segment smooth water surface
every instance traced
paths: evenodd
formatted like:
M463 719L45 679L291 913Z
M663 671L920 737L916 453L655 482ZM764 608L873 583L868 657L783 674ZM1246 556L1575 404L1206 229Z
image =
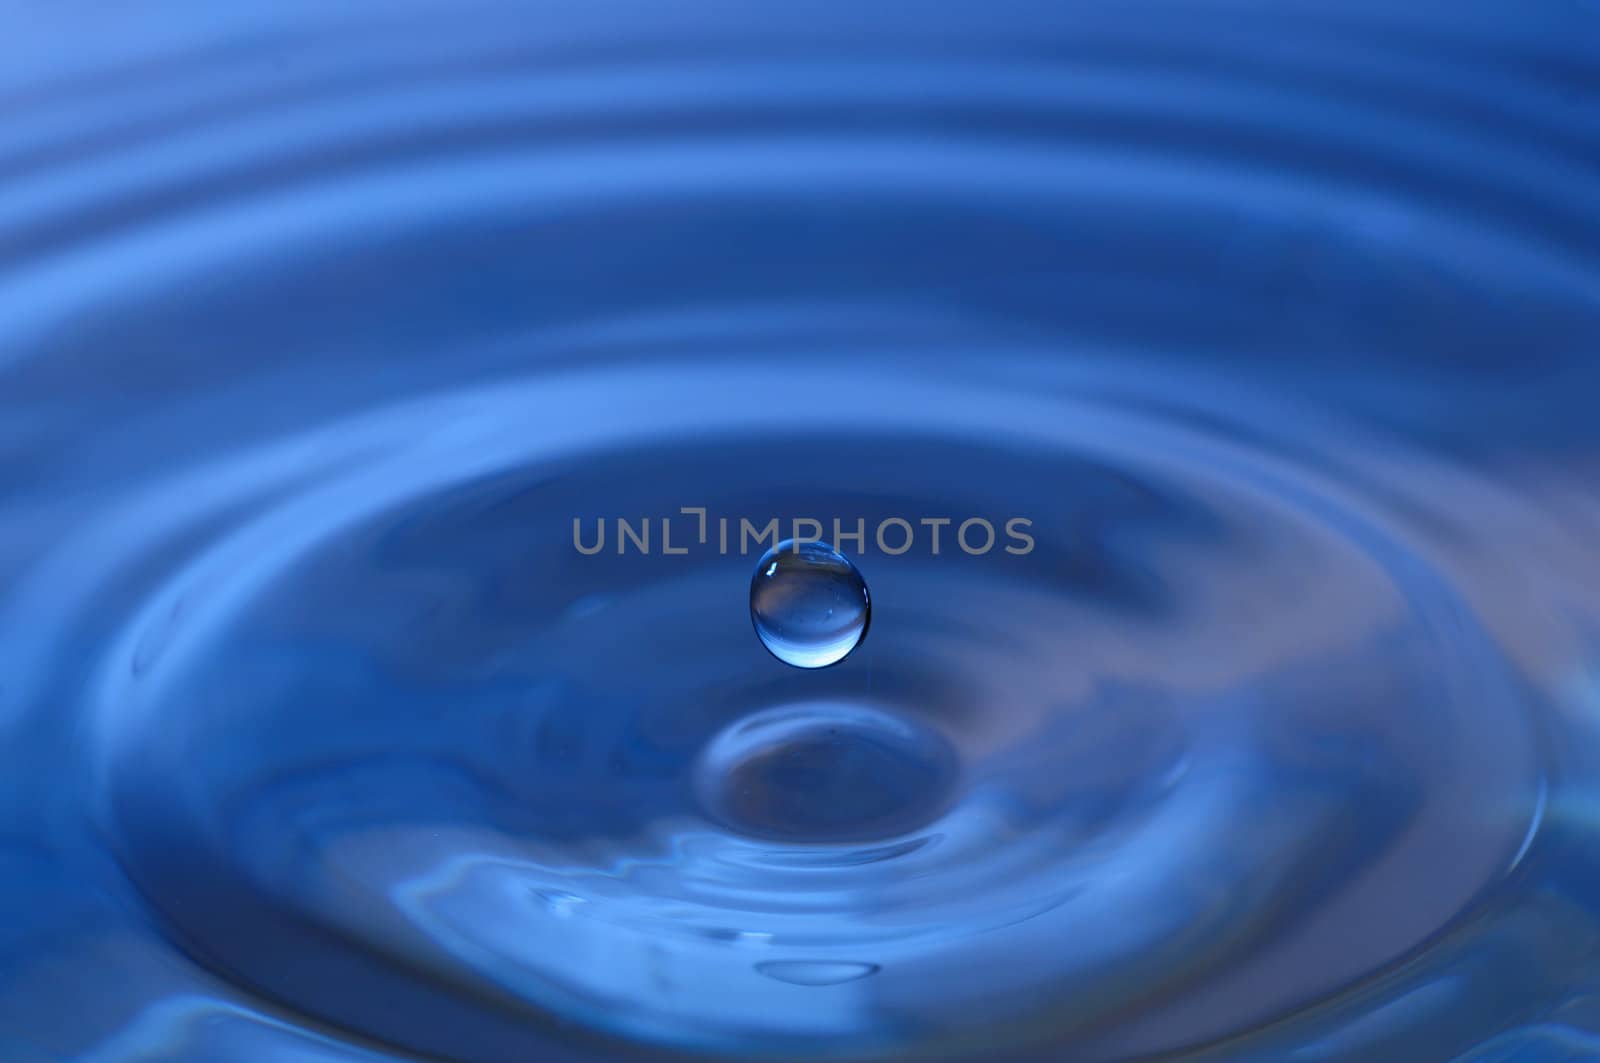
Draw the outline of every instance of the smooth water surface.
M1298 0L1132 0L1126 3L331 5L9 5L0 24L0 988L0 1059L8 1063L823 1060L1066 1063L1555 1063L1600 1058L1600 9L1582 0L1482 3ZM816 668L790 667L751 634L751 574L773 542L818 530L870 579L872 617L836 614Z

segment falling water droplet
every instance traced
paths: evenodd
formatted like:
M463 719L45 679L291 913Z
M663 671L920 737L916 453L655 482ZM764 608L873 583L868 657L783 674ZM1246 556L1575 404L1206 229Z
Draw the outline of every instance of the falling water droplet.
M780 660L800 668L819 668L834 664L849 654L864 638L870 619L870 602L865 581L852 563L825 543L784 540L762 555L751 584L750 605L755 629L765 646Z

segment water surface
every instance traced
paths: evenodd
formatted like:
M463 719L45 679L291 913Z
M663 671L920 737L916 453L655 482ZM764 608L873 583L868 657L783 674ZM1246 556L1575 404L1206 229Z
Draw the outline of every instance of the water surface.
M0 909L0 1058L16 1063L169 1061L1012 1060L1046 1063L1552 1063L1600 1058L1600 552L1600 12L1593 5L1202 0L1096 4L988 4L269 6L113 12L70 3L10 10L0 103ZM718 543L717 519L864 523L848 554L872 587L872 636L828 669L789 668L751 634L752 553ZM577 550L573 521L652 524L652 549ZM883 549L873 531L898 518L918 532L907 550ZM999 531L984 552L955 539L968 519ZM936 553L922 521L950 520Z

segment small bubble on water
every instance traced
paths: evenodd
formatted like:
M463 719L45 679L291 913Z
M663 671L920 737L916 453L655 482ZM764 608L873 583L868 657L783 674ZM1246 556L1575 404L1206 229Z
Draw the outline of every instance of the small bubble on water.
M750 604L755 631L770 652L785 663L802 668L821 668L841 661L863 640L870 620L870 602L865 582L853 563L825 543L784 540L762 555L751 583Z

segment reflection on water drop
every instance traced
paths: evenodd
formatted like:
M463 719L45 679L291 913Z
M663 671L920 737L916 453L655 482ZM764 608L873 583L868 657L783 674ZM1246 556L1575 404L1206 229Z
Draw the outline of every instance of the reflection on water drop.
M790 961L768 961L756 965L756 970L779 981L802 986L830 986L858 980L877 972L881 968L875 964L855 962L794 960Z
M762 555L751 583L750 604L755 629L765 646L780 660L800 668L820 668L839 662L863 640L870 620L870 602L865 581L852 563L825 543L784 540Z

